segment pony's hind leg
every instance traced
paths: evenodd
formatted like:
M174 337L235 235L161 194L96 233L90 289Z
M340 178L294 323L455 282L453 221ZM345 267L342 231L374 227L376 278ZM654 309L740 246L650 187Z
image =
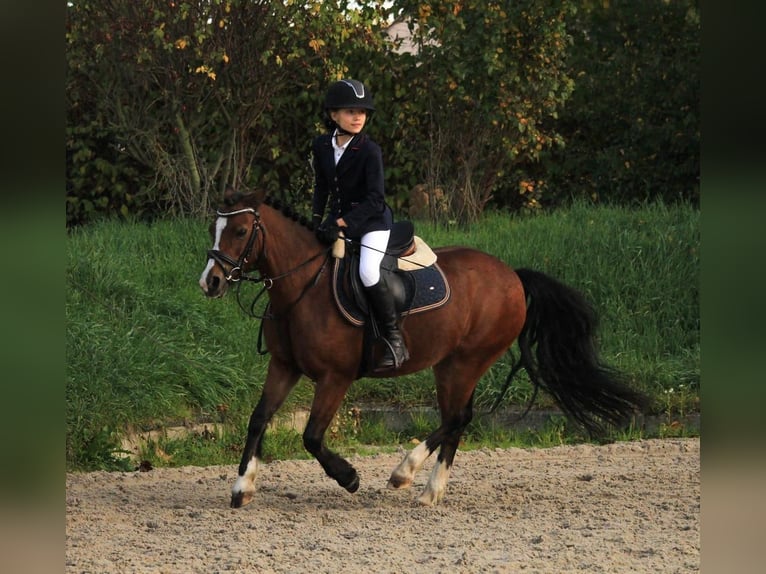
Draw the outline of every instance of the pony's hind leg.
M472 419L472 407L473 397L471 393L467 403L453 413L449 406L441 406L442 422L438 429L428 436L426 440L420 443L406 455L402 462L395 468L390 477L387 486L394 489L403 489L411 486L415 476L432 453L439 448L439 454L424 492L419 498L419 502L426 505L437 504L444 494L449 473L460 438L465 428Z
M439 503L444 497L450 472L459 443L461 437L466 427L472 419L473 392L465 405L456 413L442 411L442 426L444 434L436 461L424 490L418 499L419 503L429 506Z
M417 473L432 454L439 448L439 454L425 490L418 500L423 504L430 505L436 504L444 495L450 468L454 459L458 444L465 428L471 420L473 413L473 391L475 384L469 389L471 394L465 399L458 399L464 405L454 406L442 398L445 393L439 393L442 424L422 442L409 452L394 470L388 480L388 487L400 489L411 487Z
M450 472L461 436L473 417L473 401L475 388L480 377L496 359L499 351L483 356L481 363L466 358L476 353L456 354L434 367L434 373L437 384L437 399L441 416L441 426L432 436L438 437L439 453L425 488L417 501L424 505L434 505L439 503L445 495ZM435 441L432 450L437 446Z
M269 363L267 376L261 397L250 418L247 437L238 471L238 477L231 490L231 508L238 508L247 504L252 501L255 491L255 481L257 470L258 459L262 457L262 444L265 428L299 379L300 373L272 357Z
M437 504L443 497L446 490L447 481L461 435L472 417L472 395L467 404L454 415L450 414L446 416L442 410L442 424L424 441L420 443L410 452L405 457L392 473L387 486L396 489L403 489L411 486L415 476L432 453L439 449L437 460L424 491L418 499L421 504L428 505Z
M437 430L427 437L427 439L419 443L414 449L410 451L392 473L387 484L388 488L397 489L405 489L411 486L415 476L428 458L440 445L443 439L444 432L441 425Z

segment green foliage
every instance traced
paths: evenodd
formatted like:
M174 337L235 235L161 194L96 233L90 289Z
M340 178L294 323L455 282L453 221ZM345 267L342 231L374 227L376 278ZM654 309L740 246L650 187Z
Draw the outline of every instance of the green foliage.
M494 213L485 214L480 223L466 230L453 226L422 221L417 223L418 233L432 245L462 244L493 253L513 266L539 269L582 291L595 306L600 318L600 347L608 362L631 375L633 383L657 398L657 412L663 412L663 397L666 390L684 384L691 393L685 396L685 408L694 410L700 384L700 315L699 284L700 262L700 212L688 205L645 204L636 209L608 206L592 207L583 199L546 215ZM359 382L349 393L377 395L394 404L434 405L432 377L428 374L416 375L411 385ZM479 384L475 398L478 409L492 406L510 368L510 356L505 356L492 367ZM533 394L530 384L523 371L511 384L504 405L525 405ZM552 407L549 397L540 396L536 406Z
M241 456L241 434L226 430L220 433L213 432L206 428L200 432L191 432L184 436L176 438L161 437L148 440L141 445L138 454L141 464L149 463L153 466L176 467L190 465L198 465L203 460L205 465L224 465L238 463Z
M684 199L699 203L700 143L700 52L701 22L698 0L653 0L641 2L614 0L610 2L585 2L567 27L574 40L569 62L570 74L575 80L576 87L557 125L566 143L564 149L555 149L535 171L545 182L551 201L572 196L589 197L595 200L630 202L656 198L672 201Z
M81 118L82 123L67 126L67 175L66 220L69 225L87 223L106 213L139 216L143 216L148 206L145 202L146 182L149 178L147 170L121 151L112 133L99 122L85 116Z
M374 93L377 109L367 129L384 149L387 188L395 205L406 206L413 187L420 186L440 208L430 213L433 218L471 222L489 205L519 211L560 204L573 196L622 202L653 198L697 200L699 192L699 66L700 20L697 0L587 2L406 0L392 2L220 0L204 3L158 0L106 4L89 0L67 4L66 63L67 225L73 226L107 214L151 218L166 213L203 215L227 185L264 189L297 203L311 195L310 141L322 128L318 115L327 84L345 75L363 80ZM416 51L406 52L385 33L392 20L408 24Z
M539 429L530 429L522 431L517 431L480 418L474 421L466 430L461 448L468 450L472 448L482 447L489 444L504 448L517 447L532 448L547 448L583 442L587 440L580 432L569 429L565 417L553 417Z
M375 31L376 8L374 4L357 12L347 9L347 2L327 3L316 1L305 3L232 0L197 3L183 1L142 0L126 3L75 2L67 6L67 171L70 224L92 219L95 214L141 213L204 214L227 185L254 187L282 193L305 188L309 142L316 129L321 95L329 80L347 73L355 58L366 63L368 54L379 51L382 36ZM104 166L93 171L86 163L99 160ZM140 195L143 204L136 210L130 201ZM89 182L100 183L96 191ZM355 55L346 63L345 54Z
M541 151L561 142L552 122L574 86L567 74L565 59L570 42L565 22L572 9L569 2L547 3L531 0L509 3L476 0L461 2L432 0L427 2L399 1L395 5L407 19L417 50L417 56L403 59L403 82L396 89L393 109L402 139L402 155L415 154L420 160L417 174L429 189L441 188L450 200L450 215L464 223L474 221L497 190L518 185L517 165L521 162L538 160Z
M194 275L207 246L205 226L191 221L159 224L155 226L109 221L73 232L68 240L66 312L67 330L67 462L75 466L88 466L92 444L101 447L111 439L113 449L119 450L119 435L132 426L143 427L171 421L243 416L236 408L248 409L256 395L251 383L262 376L265 365L252 354L231 351L221 341L229 336L245 342L245 348L254 349L257 331L234 307L204 305Z
M511 217L493 214L465 235L465 243L493 253L514 266L539 269L582 291L595 305L600 318L600 347L608 361L631 375L635 384L655 395L684 382L699 393L700 338L699 305L700 233L699 211L687 205L644 204L639 210L609 206L592 209L586 201L576 201L570 208L557 210L545 216ZM477 399L483 396L492 397L494 393L483 391L486 380L503 380L502 372L495 376L496 365L477 390ZM525 386L516 387L517 399L526 395ZM430 230L424 229L424 237L431 237Z
M193 422L216 422L224 428L220 435L157 440L158 450L143 455L156 464L188 460L187 455L212 462L236 460L250 415L262 388L268 357L256 354L258 322L243 314L233 293L223 300L206 300L197 283L209 242L205 223L189 219L148 223L108 220L72 230L67 239L66 294L66 458L68 469L124 468L122 445L125 434ZM674 418L698 410L700 371L699 278L699 211L687 205L646 204L636 209L590 205L583 201L551 213L530 215L490 212L472 227L417 221L418 234L434 247L459 243L487 251L514 266L541 270L586 293L601 318L599 341L604 360L630 374L634 385L647 391L654 399L656 413L669 415L666 432L679 432ZM379 426L364 427L354 406L380 404L407 409L436 406L433 374L428 371L397 379L363 379L352 385L328 438L359 452L362 444L398 439ZM504 357L481 379L474 398L477 413L493 404L510 368L510 357ZM299 432L267 435L265 452L276 458L304 452ZM532 388L522 372L505 397L503 407L522 408L530 401ZM314 387L303 379L287 400L282 412L309 407ZM430 419L417 410L409 436L421 438L434 426ZM256 286L240 292L246 307L258 291ZM539 396L535 408L554 407L550 397Z

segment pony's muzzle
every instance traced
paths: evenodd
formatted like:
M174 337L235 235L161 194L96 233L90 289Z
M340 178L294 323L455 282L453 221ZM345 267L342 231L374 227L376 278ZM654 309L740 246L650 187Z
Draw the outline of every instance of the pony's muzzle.
M207 297L212 298L220 298L225 294L228 284L225 277L221 274L215 265L214 261L210 259L206 268L201 275L199 282L200 287Z

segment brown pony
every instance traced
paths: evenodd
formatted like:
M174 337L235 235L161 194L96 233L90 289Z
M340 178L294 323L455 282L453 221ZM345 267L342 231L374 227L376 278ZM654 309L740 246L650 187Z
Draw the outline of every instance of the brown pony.
M521 356L518 366L524 366L536 388L547 390L561 408L592 434L600 433L609 425L624 425L636 409L646 406L645 397L622 383L619 373L601 363L594 347L596 315L580 293L537 271L513 269L492 255L463 246L435 249L441 269L451 288L451 298L441 307L407 317L402 328L411 357L398 370L373 376L400 376L432 367L442 424L403 459L388 480L391 488L407 488L428 457L439 448L437 460L419 502L431 506L444 497L449 472L463 431L471 420L474 391L481 376L518 339ZM250 419L246 443L231 497L232 508L250 503L254 495L257 460L261 458L264 429L302 375L315 382L315 392L303 440L306 449L317 459L327 474L352 494L359 488L359 476L349 462L325 446L324 436L350 385L359 378L363 355L363 330L343 318L333 298L330 249L318 241L310 225L292 211L257 195L228 192L211 228L214 244L199 284L208 297L222 297L231 283L245 279L262 282L268 291L269 311L263 322L263 333L271 356L261 397Z

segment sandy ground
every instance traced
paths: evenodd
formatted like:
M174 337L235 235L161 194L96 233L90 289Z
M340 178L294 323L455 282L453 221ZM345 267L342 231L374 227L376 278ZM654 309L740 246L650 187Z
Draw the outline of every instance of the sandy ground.
M416 502L435 458L429 459L410 490L394 491L384 486L402 455L388 454L349 458L361 475L360 491L350 495L324 474L317 461L279 461L260 466L259 490L253 503L238 510L229 509L229 492L236 475L235 466L191 467L144 472L68 474L66 480L66 573L124 573L307 572L316 573L531 572L697 572L700 562L700 439L665 439L597 446L585 445L547 449L505 449L458 452L445 500L437 507L421 507Z

